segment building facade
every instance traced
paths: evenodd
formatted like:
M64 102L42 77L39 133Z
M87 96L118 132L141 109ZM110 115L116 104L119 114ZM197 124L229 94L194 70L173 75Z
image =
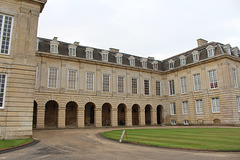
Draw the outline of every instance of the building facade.
M32 135L32 128L72 128L113 126L130 126L137 125L141 126L150 125L240 125L240 119L240 61L238 48L216 42L208 42L202 39L198 39L198 47L162 61L156 60L152 57L145 58L123 53L113 48L106 50L80 45L79 42L69 43L58 41L57 36L52 39L38 38L36 35L38 16L46 1L42 0L22 1L8 1L2 0L0 4L0 29L1 33L0 76L1 89L0 98L0 139L8 139L28 137Z

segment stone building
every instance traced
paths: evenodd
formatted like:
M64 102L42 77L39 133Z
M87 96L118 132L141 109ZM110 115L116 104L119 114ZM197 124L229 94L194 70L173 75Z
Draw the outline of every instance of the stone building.
M238 48L216 42L208 42L202 39L197 40L198 44L196 48L161 61L156 60L152 57L145 58L123 53L117 49L111 48L107 50L90 47L82 45L78 42L68 43L59 41L57 37L51 39L40 38L36 36L38 16L47 0L1 0L0 5L0 83L0 139L7 139L28 137L32 135L32 128L74 128L112 126L128 126L137 125L141 126L152 125L240 125L240 103L239 99L240 93L240 61Z

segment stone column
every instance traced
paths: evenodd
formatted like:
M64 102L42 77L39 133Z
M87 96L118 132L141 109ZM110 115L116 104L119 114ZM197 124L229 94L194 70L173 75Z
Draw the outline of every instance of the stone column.
M111 113L111 126L114 127L118 126L118 117L117 114L118 116L118 112L117 108L112 108Z
M65 120L66 114L65 116L66 112L66 108L65 107L63 108L64 107L59 107L58 114L58 128L65 128Z
M151 113L151 125L157 125L157 112L156 108L152 108Z
M83 127L84 127L84 108L83 107L79 107L77 113L77 122L78 128Z
M96 108L95 111L95 126L98 127L102 127L102 109L100 108Z
M145 107L144 109L140 109L140 113L139 117L140 115L139 120L139 124L143 126L144 124L145 126Z
M38 106L37 109L37 124L36 128L44 128L45 114L45 107L43 106Z
M126 109L127 113L126 114L126 126L132 126L132 110L130 109Z

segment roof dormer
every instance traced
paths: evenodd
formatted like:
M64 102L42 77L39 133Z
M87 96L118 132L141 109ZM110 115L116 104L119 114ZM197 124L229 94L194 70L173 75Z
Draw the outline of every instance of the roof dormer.
M131 66L135 66L135 57L133 56L131 56L127 59L129 59L129 63Z
M215 47L211 45L210 45L206 48L207 50L208 57L213 57L214 55L214 51Z
M231 45L229 44L225 44L227 45L223 45L223 47L225 51L225 53L229 54L230 56L231 54Z
M153 67L154 70L158 70L158 61L154 60L152 63Z
M143 68L147 68L147 63L148 59L147 58L143 58L141 59L142 65Z
M122 60L123 54L118 52L118 54L117 52L115 56L116 58L116 63L118 64L122 64Z
M193 62L195 62L199 61L199 52L195 50L195 51L192 52L193 60Z
M105 50L104 49L101 53L102 57L102 61L108 62L108 54L109 52Z
M58 54L58 48L59 42L57 41L58 37L54 37L52 41L50 41L50 53Z
M169 69L173 69L174 67L174 65L175 61L171 59L168 61L169 65Z
M182 66L186 64L186 56L184 55L182 55L179 57L180 61L180 66Z

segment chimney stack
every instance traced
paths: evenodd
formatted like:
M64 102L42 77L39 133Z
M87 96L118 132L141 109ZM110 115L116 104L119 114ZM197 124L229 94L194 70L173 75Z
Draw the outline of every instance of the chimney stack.
M53 40L57 41L58 37L54 37Z
M75 45L79 45L81 43L76 41L74 43Z
M197 39L197 41L198 47L208 43L209 42L201 38Z
M119 49L111 48L109 48L110 53L111 52L118 53L119 51Z

